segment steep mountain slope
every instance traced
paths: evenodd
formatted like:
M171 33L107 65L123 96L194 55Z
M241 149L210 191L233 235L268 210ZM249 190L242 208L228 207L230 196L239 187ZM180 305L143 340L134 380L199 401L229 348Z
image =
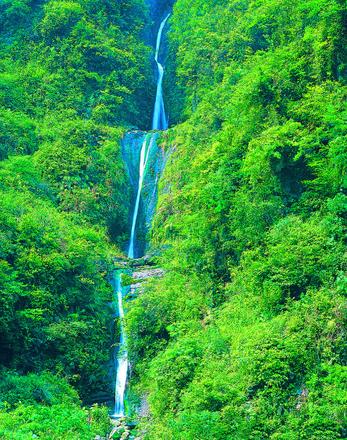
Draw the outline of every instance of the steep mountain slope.
M80 397L89 402L96 393L111 393L107 368L112 343L110 302L112 291L107 279L112 260L128 233L129 192L126 175L120 152L120 139L127 128L135 125L149 126L153 78L150 61L151 51L142 41L148 22L148 9L142 0L79 0L71 1L5 0L0 3L0 206L0 430L0 437L22 440L36 435L44 439L89 439L97 433L102 434L108 427L107 410L94 409L87 420L87 412L81 409L77 394L70 385L77 389ZM46 369L60 378L45 375Z
M345 246L346 218L346 8L341 0L177 0L170 19L166 61L165 95L171 129L159 140L169 158L161 184L159 202L151 233L151 245L166 276L155 280L126 307L126 331L132 368L132 389L148 398L150 416L142 426L149 440L244 440L248 439L327 440L345 438L346 372L345 296L347 291ZM152 41L162 16L174 1L148 1L157 11L151 14L143 0L2 0L0 7L0 439L89 440L108 431L107 410L96 406L89 410L81 408L81 398L87 403L96 392L108 392L107 364L112 341L109 303L112 293L107 278L113 258L128 237L130 196L119 141L129 127L149 128L155 91L150 49L143 43ZM156 25L150 30L147 23L154 19Z
M177 0L171 20L169 70L166 94L170 95L168 108L173 122L181 122L163 138L163 145L172 152L161 183L161 193L152 234L152 246L163 251L159 262L166 270L165 278L154 282L130 307L127 320L131 356L135 363L138 390L148 394L152 418L147 427L147 439L335 439L345 437L344 406L346 402L345 330L345 279L346 157L346 42L344 26L346 11L342 2L289 0L243 1Z

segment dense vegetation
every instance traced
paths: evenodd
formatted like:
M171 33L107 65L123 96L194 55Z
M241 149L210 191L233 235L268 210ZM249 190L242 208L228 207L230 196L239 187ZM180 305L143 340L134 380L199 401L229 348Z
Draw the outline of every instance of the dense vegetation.
M289 439L330 440L347 437L345 416L347 373L346 367L345 300L347 281L345 276L346 164L346 68L345 3L339 0L177 0L170 23L167 91L172 120L180 123L163 136L163 143L172 153L161 183L161 193L152 235L152 246L163 250L159 263L167 270L165 277L156 281L129 306L127 321L131 355L136 364L137 388L148 396L151 412L147 438L164 440Z
M22 377L15 374L3 376L0 385L1 400L6 402L0 412L0 439L31 440L36 437L49 440L89 440L94 439L96 435L107 432L109 428L109 420L107 412L102 408L94 406L88 411L81 408L79 398L75 390L63 380L46 373L39 375L31 374Z
M79 398L89 402L95 393L109 392L110 382L107 373L112 338L110 301L112 293L107 279L112 257L119 252L116 246L122 243L128 231L129 198L126 178L120 154L119 141L126 128L135 124L143 128L149 124L151 103L146 97L153 93L149 48L142 43L148 12L142 0L58 0L5 0L0 2L0 303L0 439L31 439L35 435L43 439L88 439L105 432L105 409L95 409L88 425L86 411L81 409ZM43 371L51 371L51 378Z
M161 193L151 235L151 245L166 276L151 283L139 297L128 304L127 330L133 375L132 385L140 395L148 396L150 417L145 427L148 440L303 440L331 440L346 437L346 273L346 97L346 10L343 0L176 0L170 21L165 91L172 126L160 139L170 156L161 184ZM157 24L149 30L150 13L143 0L1 0L0 7L0 439L89 440L108 431L107 409L94 405L89 411L80 406L108 388L107 365L112 344L109 276L112 260L128 235L130 197L119 145L121 137L128 128L150 126L154 91L150 48L161 16L174 1L148 0Z

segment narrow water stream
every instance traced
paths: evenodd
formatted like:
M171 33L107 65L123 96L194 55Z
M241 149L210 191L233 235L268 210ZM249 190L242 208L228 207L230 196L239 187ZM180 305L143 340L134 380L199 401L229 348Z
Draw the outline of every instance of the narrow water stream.
M157 88L155 104L154 108L153 117L152 130L166 130L168 127L167 119L166 118L162 87L164 73L164 69L162 65L159 61L160 48L162 37L163 30L166 23L170 15L169 13L161 23L157 36L155 56L155 60L157 64L158 72Z
M129 363L124 322L123 293L121 282L121 273L119 270L116 275L116 285L115 290L117 295L118 311L120 322L120 332L119 351L117 359L117 368L115 392L115 405L112 417L117 418L125 417L125 410L124 399L126 388L128 368ZM128 258L132 259L142 256L136 254L136 229L138 225L138 218L141 195L146 168L148 161L149 155L157 136L156 131L144 133L143 141L140 153L137 193L133 212L130 241L128 251ZM170 14L168 14L162 21L159 28L156 42L155 59L158 71L157 88L153 115L152 130L166 130L168 126L164 103L162 86L164 74L164 68L159 60L161 42L164 28Z
M153 133L149 133L144 136L143 143L141 149L140 156L139 169L139 173L138 188L137 193L133 215L131 233L129 248L128 253L128 258L135 258L135 236L140 200L142 190L144 175L149 156L150 151L153 145L155 139Z
M128 365L128 355L126 347L126 336L124 326L123 292L121 281L121 272L116 273L116 284L115 288L117 296L119 318L120 320L120 331L119 352L117 362L117 373L115 391L115 406L113 416L115 418L119 418L124 416L124 397L127 377Z

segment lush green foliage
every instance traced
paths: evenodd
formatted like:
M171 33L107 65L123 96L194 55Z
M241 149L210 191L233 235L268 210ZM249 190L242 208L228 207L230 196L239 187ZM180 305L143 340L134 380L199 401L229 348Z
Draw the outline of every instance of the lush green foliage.
M90 439L105 433L105 410L95 409L92 416L101 421L94 426L88 426L86 411L81 409L77 394L70 400L71 388L50 390L50 383L57 383L46 375L7 378L5 368L23 374L47 371L64 378L77 389L82 399L89 401L97 394L111 394L108 372L112 342L111 289L108 278L113 256L119 252L112 242L122 244L128 232L129 189L120 153L120 140L126 128L135 124L142 127L149 125L151 101L145 98L153 90L149 48L142 41L148 13L143 0L58 0L5 0L0 2L0 302L0 399L3 403L0 416L0 438L23 439L37 437L50 439ZM37 393L44 396L33 401L28 395ZM6 391L10 381L14 387L12 394ZM52 392L54 400L45 401ZM56 400L59 393L66 397Z
M89 440L98 434L106 435L109 429L109 420L106 408L95 406L88 411L81 408L77 394L66 382L46 373L39 376L33 374L23 377L13 374L5 375L0 385L1 398L0 419L0 435L2 439L20 440L31 439L37 437L48 440L69 440L74 439Z
M106 325L110 318L105 310L105 302L111 297L105 276L110 257L104 230L78 225L73 216L58 212L49 200L45 200L34 194L37 187L40 192L40 181L29 159L24 157L19 157L10 162L0 168L1 178L1 222L2 226L1 243L1 336L1 360L4 365L24 371L37 370L47 368L58 373L63 373L76 383L80 381L92 388L100 383L100 375L103 375L102 364L107 361L108 351L104 346L107 336ZM9 185L8 175L10 182L17 181L21 186L20 192L12 188L6 189ZM31 186L31 191L24 187L25 183ZM27 174L23 177L20 170L24 170Z
M147 393L153 418L148 425L148 439L196 440L201 439L337 439L346 436L345 296L347 284L345 276L346 156L346 56L343 23L347 13L339 0L319 1L286 0L245 1L177 0L171 22L169 68L167 83L174 120L183 122L169 132L162 141L172 152L161 185L162 189L151 242L164 251L160 263L168 271L163 279L155 281L130 307L127 320L132 356L136 362L139 390Z
M306 439L329 440L346 437L345 293L346 145L346 71L345 6L341 0L177 0L171 18L166 83L170 120L179 124L162 137L163 145L170 151L152 234L152 246L163 251L159 262L167 272L129 305L126 328L138 391L148 396L151 417L146 430L148 440ZM82 409L79 399L105 389L105 376L109 357L111 318L107 305L112 295L106 277L117 245L123 242L128 230L129 195L118 142L129 126L147 127L151 120L153 87L149 50L142 41L150 32L144 30L148 12L142 0L3 0L0 5L0 420L1 439L92 439L108 430L107 412L104 408ZM159 1L160 14L173 2Z

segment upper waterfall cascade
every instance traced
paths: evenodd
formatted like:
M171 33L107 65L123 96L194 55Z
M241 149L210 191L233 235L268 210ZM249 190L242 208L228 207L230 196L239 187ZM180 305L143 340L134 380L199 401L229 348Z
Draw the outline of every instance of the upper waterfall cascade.
M155 104L154 108L153 117L152 130L164 130L168 128L168 124L166 116L163 95L163 91L162 86L164 74L164 69L162 65L159 61L160 48L162 39L162 35L164 27L170 15L169 13L161 23L157 36L155 58L157 64L158 72L157 88Z
M116 276L116 283L115 290L117 294L118 310L120 321L120 330L119 353L117 361L117 373L115 391L115 405L113 417L118 418L125 416L124 398L126 387L128 367L129 366L128 353L126 345L126 336L124 324L123 291L121 283L121 273L118 272ZM138 257L136 254L136 231L138 219L141 195L143 187L144 179L150 153L157 136L155 132L144 133L143 141L140 152L137 192L132 218L131 231L128 253L128 258L132 259ZM163 95L163 86L164 68L159 59L160 49L163 31L170 14L168 14L162 21L159 28L157 36L155 52L155 59L158 70L158 74L156 96L153 114L152 130L166 130L168 126L165 110Z

